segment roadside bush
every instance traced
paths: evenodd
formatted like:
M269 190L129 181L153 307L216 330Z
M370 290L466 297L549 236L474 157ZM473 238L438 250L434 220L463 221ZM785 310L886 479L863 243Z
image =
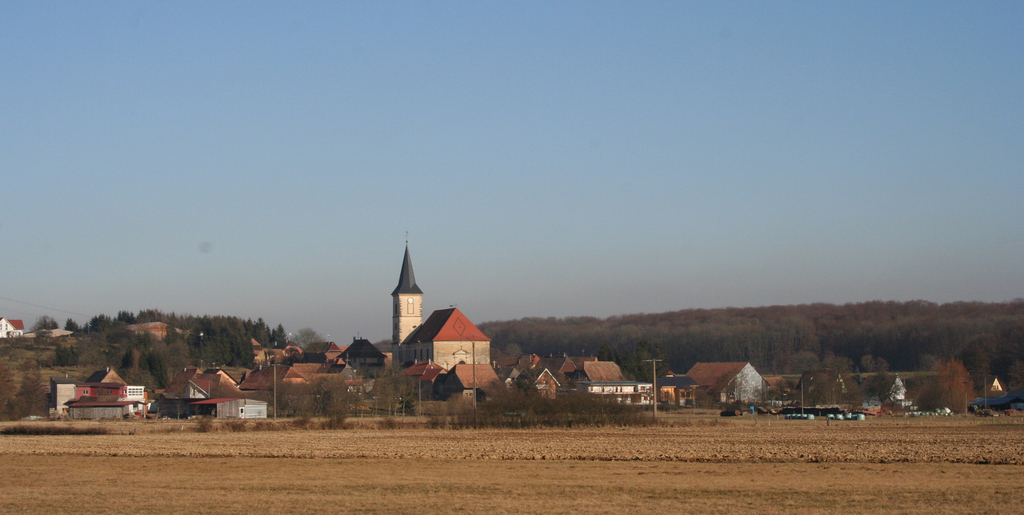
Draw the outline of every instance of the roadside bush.
M646 426L651 424L651 418L636 407L617 403L594 396L573 393L552 399L510 390L491 397L485 402L478 403L475 415L471 403L463 401L449 403L444 411L430 419L429 427L442 428L498 427L513 428L596 426Z
M230 419L223 424L223 427L227 430L231 432L244 432L248 430L249 426L246 420L240 419Z
M195 429L196 432L205 433L214 431L215 428L213 419L209 417L199 417L196 422Z
M317 425L312 418L308 416L301 416L297 417L291 421L291 425L296 429L310 430L311 429L318 429Z
M344 413L336 413L324 418L322 422L322 428L326 430L335 430L344 429L347 417Z
M48 425L38 426L16 425L3 428L0 433L6 435L102 435L109 434L108 429L103 427L89 427L55 426Z

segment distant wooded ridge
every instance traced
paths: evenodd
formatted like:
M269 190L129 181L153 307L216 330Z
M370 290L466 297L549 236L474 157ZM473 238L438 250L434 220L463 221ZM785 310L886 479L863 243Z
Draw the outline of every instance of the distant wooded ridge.
M1018 370L1024 363L1024 298L1002 303L962 302L940 304L924 301L876 301L838 305L821 303L800 305L740 308L694 309L652 314L638 314L607 317L529 318L481 323L477 326L492 339L494 347L503 354L551 354L625 356L639 352L663 356L672 372L683 374L696 362L749 361L763 374L798 373L816 368L820 362L837 357L849 358L852 368L867 372L882 367L900 371L931 370L938 359L959 358L973 376L1008 375L1017 363Z

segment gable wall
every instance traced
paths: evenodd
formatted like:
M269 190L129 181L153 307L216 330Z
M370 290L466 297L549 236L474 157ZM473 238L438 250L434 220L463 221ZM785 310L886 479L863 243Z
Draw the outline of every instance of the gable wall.
M464 362L469 364L475 360L472 359L473 349L473 342L467 341L444 341L442 342L433 342L433 360L446 369L450 369L460 361L459 356L465 356ZM491 364L490 355L489 342L483 341L479 341L475 343L475 353L476 355L475 364Z
M731 383L732 396L737 400L744 401L751 401L762 400L764 392L764 379L749 363L743 367Z

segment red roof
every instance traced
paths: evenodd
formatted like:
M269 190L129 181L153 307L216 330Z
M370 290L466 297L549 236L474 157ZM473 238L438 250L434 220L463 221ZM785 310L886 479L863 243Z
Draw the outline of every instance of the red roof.
M18 319L7 319L5 318L11 325L14 329L19 330L24 330L24 324L22 320Z
M303 377L305 377L316 374L324 373L324 365L319 363L297 363L290 366L291 370Z
M722 380L730 380L738 374L747 364L747 362L714 362L712 363L697 363L688 371L686 375L692 378L699 386L711 387L715 386Z
M187 384L193 377L199 373L199 369L190 367L188 368L184 368L173 376L165 388L165 392L169 392L177 395L183 392Z
M283 383L302 383L306 382L306 378L292 367L266 367L265 368L247 373L245 380L237 387L241 390L271 390L274 386L274 381L275 373L278 380ZM281 370L276 370L277 368L281 368Z
M517 369L521 371L532 367L540 362L540 358L535 354L526 354L528 355L499 357L494 359L495 362L498 367L505 367Z
M457 308L446 309L434 311L429 318L412 333L407 338L404 343L422 343L436 341L492 341L485 335Z
M589 381L623 381L624 379L620 368L615 362L595 361L585 361L583 364L583 371Z
M401 372L400 375L403 375L417 377L419 381L424 381L431 382L436 379L438 375L445 372L444 368L438 364L428 360L418 362Z
M499 380L491 365L481 364L475 366L477 388L489 393L495 392L504 388L504 384ZM474 365L460 364L454 366L449 372L449 376L454 375L465 389L473 388L474 380Z

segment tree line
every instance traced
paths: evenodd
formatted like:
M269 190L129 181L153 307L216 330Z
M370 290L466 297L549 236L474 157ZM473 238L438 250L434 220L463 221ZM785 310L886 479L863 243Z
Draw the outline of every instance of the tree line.
M272 328L261 318L254 320L230 316L197 316L149 309L135 313L120 310L114 318L103 314L95 316L82 326L69 317L63 328L74 333L72 343L58 345L55 350L52 365L56 367L82 366L89 368L113 367L117 369L123 378L134 384L152 385L159 388L166 386L175 370L199 364L237 367L250 365L253 359L252 340L267 348L282 348L288 344L288 336L281 324ZM166 337L160 340L148 332L129 331L128 325L161 322L168 325ZM56 329L54 321L41 317L36 325L44 329Z
M998 376L1011 379L1021 387L1024 380L1024 298L1002 303L962 302L940 304L924 301L879 301L845 304L815 304L742 308L694 309L652 314L637 314L608 317L528 318L478 324L492 340L498 352L508 354L526 353L601 356L626 364L637 378L648 372L643 360L653 355L675 372L681 374L698 362L743 361L752 363L761 374L793 374L819 369L832 358L844 358L854 371L867 371L876 360L886 363L886 369L906 371L935 370L942 359L955 359L963 363L971 377Z

